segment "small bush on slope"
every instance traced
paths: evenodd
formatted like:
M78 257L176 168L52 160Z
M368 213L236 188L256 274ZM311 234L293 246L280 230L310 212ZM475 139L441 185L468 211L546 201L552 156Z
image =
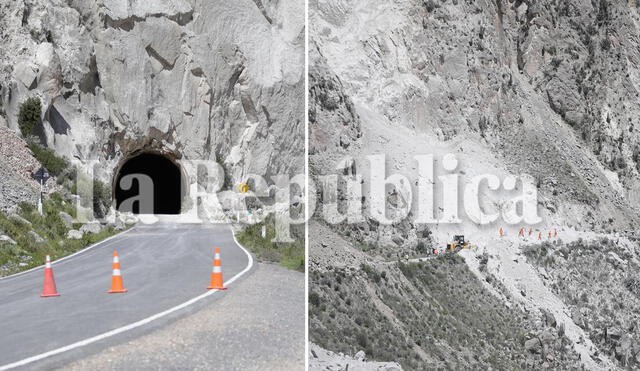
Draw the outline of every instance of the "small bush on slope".
M57 156L53 150L42 147L39 143L33 142L29 142L28 146L34 156L51 175L57 176L63 173L67 169L69 165L67 161L62 158Z
M19 112L18 121L19 127L22 134L25 138L33 134L35 127L40 123L42 111L41 102L39 98L30 98L21 104Z

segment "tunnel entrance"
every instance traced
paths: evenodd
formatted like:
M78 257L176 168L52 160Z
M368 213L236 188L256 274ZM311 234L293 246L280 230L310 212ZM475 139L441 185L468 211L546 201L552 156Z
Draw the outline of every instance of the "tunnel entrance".
M144 153L129 159L122 165L117 173L114 188L114 198L116 202L116 210L123 212L131 212L135 214L180 214L182 197L183 197L181 172L179 166L163 155L151 153Z

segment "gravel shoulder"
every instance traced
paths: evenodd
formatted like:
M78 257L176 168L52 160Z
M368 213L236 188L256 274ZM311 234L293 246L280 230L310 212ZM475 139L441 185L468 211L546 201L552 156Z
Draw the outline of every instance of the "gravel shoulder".
M259 263L255 271L235 286L227 291L223 297L192 315L178 320L163 328L128 342L107 348L99 353L65 366L64 370L121 370L126 369L147 370L185 369L200 370L210 369L223 370L304 370L305 340L305 315L304 274L273 265Z

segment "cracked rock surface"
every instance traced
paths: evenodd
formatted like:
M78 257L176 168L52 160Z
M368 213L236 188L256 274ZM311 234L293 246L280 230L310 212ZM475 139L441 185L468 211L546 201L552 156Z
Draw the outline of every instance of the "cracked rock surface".
M95 2L52 0L30 0L23 2L8 2L0 5L0 45L5 52L0 57L0 116L6 118L6 126L17 132L19 105L29 97L39 97L43 103L43 126L46 145L78 165L98 160L97 173L99 178L109 180L114 170L123 159L140 151L155 150L177 159L216 160L222 163L234 181L247 174L270 175L277 173L296 173L302 170L304 145L304 86L304 18L302 1L279 0L258 2L243 0L230 3L211 3L192 0L150 1L107 0Z
M417 155L434 155L435 176L449 174L442 167L444 155L455 154L461 192L473 176L492 174L500 179L520 175L531 179L537 193L537 209L542 221L532 226L541 236L554 229L561 230L557 244L632 231L638 229L640 137L638 133L639 55L640 18L636 1L586 0L542 1L393 0L384 2L321 0L310 2L309 135L310 174L316 178L328 174L340 176L336 184L324 184L318 191L317 219L310 224L310 235L323 237L310 240L310 317L310 340L328 350L353 355L361 348L375 361L397 361L405 368L420 369L427 365L453 369L478 367L552 369L617 369L636 365L633 300L624 301L614 309L596 303L603 295L596 293L576 304L574 295L594 288L590 265L604 257L598 253L580 265L579 276L551 281L539 277L561 275L570 265L557 265L543 274L532 261L517 257L527 243L540 250L540 241L515 237L521 225L507 226L503 220L481 226L460 210L461 222L415 223L419 192ZM491 294L508 307L511 314L498 316L498 307L485 303L474 309L477 319L486 308L489 327L506 328L493 320L522 320L515 327L527 331L509 345L507 337L486 331L458 311L448 319L449 305L427 310L422 301L437 297L444 276L447 300L473 301ZM386 175L404 176L413 195L387 188L386 214L397 215L411 201L413 215L387 226L376 221L370 204L371 175L382 168ZM424 257L431 248L441 248L459 233L479 249L463 251L464 261L441 259L408 265L403 258ZM347 181L362 184L364 217L356 222L327 222L326 213L345 212L348 200ZM480 193L484 213L500 212L510 193L503 189ZM636 289L636 277L625 278L606 267L599 270L618 285L612 294ZM447 353L445 341L450 335L471 339L481 333L482 346L456 345L457 349ZM435 218L444 217L443 186L434 188ZM497 359L482 359L488 355L508 354L513 366L496 366ZM468 267L475 277L464 282L455 277L445 277L455 269L466 276ZM588 311L596 312L588 322L563 310ZM371 166L372 154L384 154L386 162ZM623 243L638 244L621 237L612 249L619 250ZM448 261L441 275L428 276ZM508 230L506 238L498 239L499 227ZM455 294L452 288L459 287L467 292ZM465 326L455 329L456 321L463 321ZM480 282L477 292L469 289ZM606 257L620 265L615 256Z

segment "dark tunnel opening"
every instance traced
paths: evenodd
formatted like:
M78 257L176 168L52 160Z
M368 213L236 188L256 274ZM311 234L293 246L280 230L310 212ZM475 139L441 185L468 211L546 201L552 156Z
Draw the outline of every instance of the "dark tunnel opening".
M180 214L182 197L182 181L180 167L166 157L158 154L144 153L129 159L122 165L117 175L115 186L114 198L116 202L116 210L123 212L131 212L135 214Z

